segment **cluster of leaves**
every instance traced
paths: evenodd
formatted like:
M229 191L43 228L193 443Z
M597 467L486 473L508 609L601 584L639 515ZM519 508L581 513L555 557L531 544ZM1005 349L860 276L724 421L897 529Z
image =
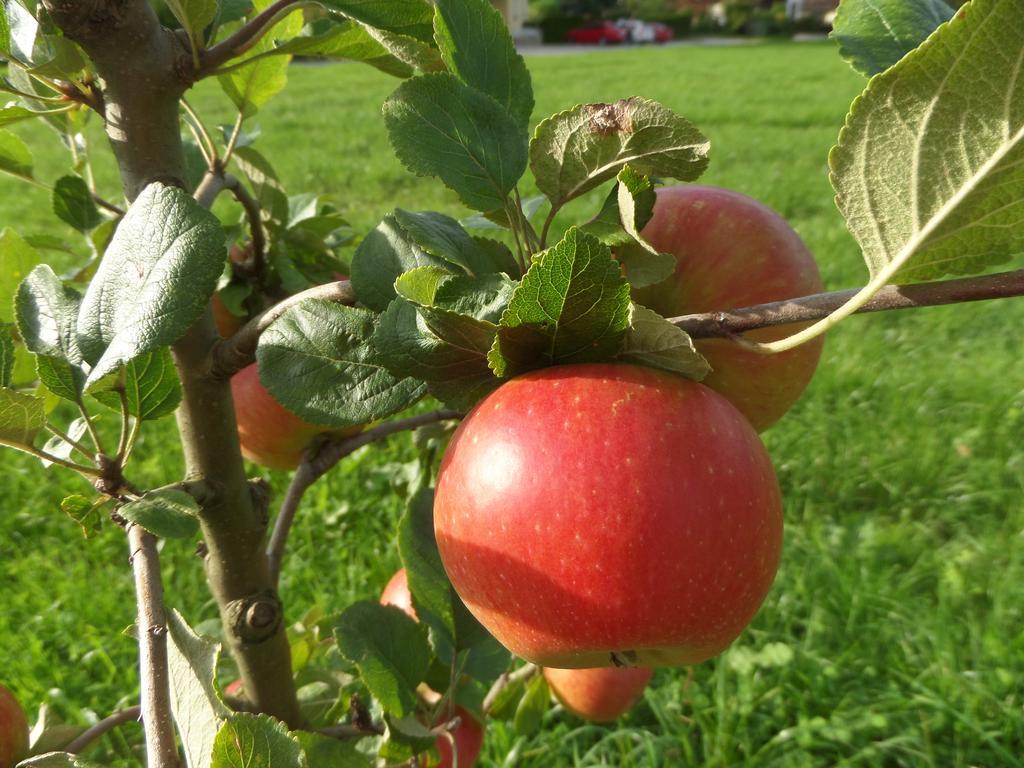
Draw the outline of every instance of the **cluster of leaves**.
M638 233L654 211L653 176L695 180L707 164L708 141L695 127L659 104L641 99L578 106L543 121L530 138L528 127L534 101L530 76L499 14L488 2L440 0L434 9L433 40L444 71L427 71L405 81L384 104L385 123L398 158L413 172L439 178L485 221L507 233L503 241L474 235L453 218L433 212L394 211L363 239L352 258L351 280L361 305L353 308L309 300L292 308L261 337L258 353L261 379L277 400L310 422L338 427L362 423L406 409L427 393L453 408L465 410L507 378L546 365L619 359L653 365L700 379L708 369L683 331L630 300L629 286L654 283L670 275L675 260L650 248ZM566 203L613 179L615 184L600 212L550 248L545 245L553 219ZM517 187L528 166L551 207L539 235Z

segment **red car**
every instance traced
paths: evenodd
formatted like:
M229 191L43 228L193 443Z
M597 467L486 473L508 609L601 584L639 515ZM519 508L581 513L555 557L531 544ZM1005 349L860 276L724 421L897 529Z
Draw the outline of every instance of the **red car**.
M592 22L569 30L567 34L568 40L573 43L582 44L601 45L623 43L626 39L626 33L610 22Z

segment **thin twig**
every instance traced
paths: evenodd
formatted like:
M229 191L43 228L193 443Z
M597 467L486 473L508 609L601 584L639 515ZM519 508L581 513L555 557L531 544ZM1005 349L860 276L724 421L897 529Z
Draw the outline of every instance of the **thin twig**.
M76 403L80 415L85 423L86 429L96 448L97 452L102 454L106 452L102 441L90 415L82 402L80 401Z
M71 461L61 458L29 445L17 443L0 439L0 446L8 447L33 456L39 459L73 470L86 477L99 478L102 473L97 469L93 467L84 466Z
M385 729L382 725L374 723L371 727L367 728L356 724L339 724L319 729L317 733L330 737L338 739L342 739L359 738L374 735L383 735Z
M246 52L268 31L279 18L282 13L289 10L291 6L305 2L308 0L277 0L263 11L246 23L227 38L203 52L197 74L197 79L207 77L228 61Z
M531 678L540 672L541 668L536 665L528 662L526 665L515 671L510 673L503 673L494 683L486 695L483 702L482 707L484 713L489 714L499 696L508 686Z
M180 102L187 118L186 122L196 138L197 143L203 151L204 157L209 167L214 167L214 161L218 159L218 154L215 142L196 110L191 105L188 100L183 97Z
M750 330L822 319L846 303L859 289L824 293L725 311L696 314L672 318L672 322L695 338L733 337ZM1011 297L1024 295L1024 269L982 276L882 288L869 302L857 310L856 314L924 307Z
M296 471L288 488L277 517L267 550L267 559L272 581L277 584L289 532L304 493L313 483L345 457L362 447L400 432L416 429L436 422L459 419L463 415L451 410L438 410L385 423L351 437L324 442L313 455L303 460Z
M141 694L141 708L146 740L148 764L149 768L178 768L179 764L171 713L167 644L167 629L164 611L160 566L155 537L139 525L130 525L128 535L138 608L137 628L139 651Z
M250 229L252 245L252 264L250 268L254 274L260 274L263 269L266 250L266 238L262 220L262 211L258 202L250 193L248 189L233 175L225 174L225 186L232 194L245 211Z
M216 168L210 170L206 173L193 194L193 199L203 207L209 209L213 204L219 194L226 188L225 183L225 177L218 164Z
M307 299L319 299L347 305L355 304L356 297L349 281L343 280L314 287L294 295L280 302L251 320L228 339L222 340L216 344L211 353L210 375L220 378L229 378L255 361L255 351L261 334L288 309Z
M116 215L121 216L125 215L125 210L119 206L105 199L93 191L92 196L93 201L99 206Z
M47 423L44 428L53 435L66 443L79 453L83 457L90 461L96 461L96 455L80 442L70 437L70 435L49 423Z
M142 708L138 704L115 712L92 726L67 745L64 751L71 754L78 754L94 741L120 725L140 719Z
M221 163L222 167L226 168L234 152L238 140L241 134L242 126L244 119L244 113L240 110L237 116L227 143Z

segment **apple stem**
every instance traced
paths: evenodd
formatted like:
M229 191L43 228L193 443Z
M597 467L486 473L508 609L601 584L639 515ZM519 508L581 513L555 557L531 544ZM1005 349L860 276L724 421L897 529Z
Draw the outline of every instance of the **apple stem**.
M744 347L768 354L785 350L776 347L780 342L765 345L739 338L738 334L761 328L820 320L831 315L863 290L852 289L801 297L730 310L687 315L673 318L672 322L694 338L733 338L742 342ZM976 277L884 287L851 314L908 309L1013 297L1024 295L1024 269Z
M437 422L460 419L463 415L456 411L442 409L410 417L391 421L347 438L331 440L322 443L302 461L293 476L281 505L269 542L266 555L272 582L277 585L290 530L304 494L311 485L344 458L360 448L400 432L411 430Z
M70 754L78 754L94 741L122 724L139 720L142 712L142 706L134 705L117 711L90 727L66 746L64 751Z

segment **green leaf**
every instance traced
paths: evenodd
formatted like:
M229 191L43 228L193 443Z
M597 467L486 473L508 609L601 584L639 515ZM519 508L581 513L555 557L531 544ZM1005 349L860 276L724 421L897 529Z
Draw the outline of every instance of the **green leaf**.
M875 284L929 280L950 273L974 273L1024 252L1024 123L1024 32L1018 0L974 0L919 48L869 82L868 89L855 101L829 161L838 204L861 248Z
M363 62L391 75L402 78L410 77L413 73L413 67L393 55L360 24L349 20L339 22L328 22L328 26L310 35L293 38L272 49L275 54L284 54L342 59Z
M7 106L0 109L0 126L5 126L14 123L38 117L37 113L19 106Z
M43 427L46 420L45 407L43 398L22 393L11 389L3 388L0 392L0 441L9 444L30 446L35 436Z
M432 41L428 43L409 36L379 29L368 25L364 25L367 33L395 58L406 65L422 72L445 72L445 65L438 50L434 46Z
M165 0L165 2L197 48L202 48L204 30L216 18L218 11L217 0Z
M88 381L96 381L139 355L173 343L193 324L206 309L223 269L225 256L224 237L218 220L182 190L154 183L144 189L122 220L83 299L78 320L79 345L86 360L94 365Z
M560 243L536 256L533 264L516 289L507 308L502 316L497 338L489 356L491 367L498 376L505 377L546 365L607 360L618 354L629 323L630 311L629 288L608 248L593 237L571 228Z
M608 104L585 104L555 115L538 125L530 146L530 164L539 187L556 208L616 176L627 162L638 173L652 177L669 177L687 181L695 180L702 174L708 163L709 142L698 129L657 102L635 97Z
M626 336L621 356L623 360L653 367L681 374L691 379L701 381L711 370L709 364L697 351L690 336L684 331L650 309L634 304L630 326Z
M147 492L139 499L121 506L118 511L126 519L141 526L156 536L169 539L185 539L193 537L199 530L198 514L199 508L193 497L183 491L171 489L160 489Z
M590 221L580 227L581 231L592 234L606 244L612 247L634 242L639 238L639 232L652 217L656 200L656 195L653 184L648 177L638 173L627 164L618 174L618 180L607 197L599 213Z
M250 147L242 147L235 150L234 163L238 169L246 178L254 196L259 204L264 221L277 226L284 224L288 220L289 206L288 197L276 171L267 159L256 150Z
M428 254L413 242L410 236L398 223L394 216L388 214L378 226L363 239L356 251L352 263L351 282L360 302L371 309L380 312L384 311L396 296L394 285L396 279L405 272L420 266L444 266L445 262Z
M486 211L504 207L507 196L524 172L527 161L527 142L514 119L491 97L464 84L449 73L436 73L413 78L403 83L384 104L384 115L391 142L400 161L413 173L438 177L471 208Z
M531 80L524 60L518 53L501 13L488 0L436 0L436 12L434 20L434 33L442 56L449 70L466 84L491 96L512 116L523 131L527 129L534 102Z
M386 731L384 740L379 751L378 757L383 758L386 765L392 765L397 761L407 762L410 756L428 751L434 746L438 737L423 723L417 717L411 716L402 718L386 716L385 721Z
M495 720L512 720L526 691L528 680L520 678L512 681L502 689L494 701L488 714Z
M285 40L298 36L304 23L300 7L296 6L294 12L288 14L267 31L256 45L249 50L252 62L218 77L222 89L235 105L244 119L253 115L283 89L287 82L287 70L291 56L257 56L273 50L275 40ZM254 9L257 13L269 7L272 0L258 0L254 4Z
M400 34L428 43L432 41L433 30L432 26L433 10L427 0L320 0L325 7L380 30Z
M31 246L13 229L6 227L0 232L0 322L15 322L14 301L20 284L41 261L39 253Z
M458 266L471 276L479 276L502 271L492 254L480 246L462 227L456 219L437 212L423 212L415 213L396 208L394 215L397 221L414 243L429 254Z
M842 0L836 13L831 37L839 43L840 55L862 74L869 77L887 69L921 44L939 26L953 17L954 9L943 0Z
M168 654L172 712L184 750L189 768L209 768L215 741L221 724L231 713L221 701L216 691L215 682L220 650L218 643L196 634L176 610L171 610L166 614L169 633Z
M33 168L34 160L31 152L25 143L19 137L7 130L0 130L0 171L25 179L33 179Z
M50 752L29 758L17 764L18 768L103 768L99 764L85 759L77 755L73 755L65 752Z
M54 435L43 445L43 451L53 457L67 460L71 458L74 449L71 443L58 436ZM71 422L65 432L72 441L79 443L87 432L87 423L84 418L78 418ZM46 459L40 458L42 465L47 468L54 464Z
M386 712L401 716L414 713L418 702L416 688L424 678L430 665L431 654L424 629L399 609L364 600L349 606L340 616L335 626L334 633L340 652L358 667L363 681L372 694L380 701Z
M486 355L488 351L453 345L436 336L430 329L413 304L403 299L395 299L382 316L372 341L380 360L395 376L413 376L428 383L429 392L447 406L465 411L500 384L488 367ZM493 338L496 329L492 324L489 331Z
M546 680L543 675L538 674L531 679L527 685L525 694L520 701L517 707L514 718L514 729L517 734L523 736L533 735L539 731L543 717L550 707L550 691Z
M373 340L382 363L396 375L408 375L427 382L431 393L447 405L458 410L467 410L500 384L489 368L487 357L497 332L496 322L511 298L514 284L504 275L493 274L479 280L463 276L454 276L435 267L422 267L403 274L396 282L396 287L404 299L393 302L382 316Z
M297 739L289 733L284 724L266 715L256 715L239 712L228 717L217 734L213 747L211 768L306 768L302 749Z
M16 357L14 338L13 337L14 326L9 323L0 323L0 387L5 388L11 387Z
M434 533L433 522L433 489L426 487L418 490L409 500L406 510L399 523L398 547L407 575L409 587L418 617L431 629L435 650L440 658L449 658L456 642L455 631L456 600L461 607L461 602L455 594L442 564Z
M119 411L121 406L119 388L124 388L129 414L140 420L155 420L174 412L181 400L181 387L171 354L167 348L161 348L136 357L120 369L98 381L89 388L89 394L106 407Z
M675 272L677 265L677 258L672 253L653 253L642 245L635 241L615 247L615 255L617 260L621 265L628 281L632 287L641 288L657 284L665 280Z
M30 733L30 753L40 755L52 752L65 747L87 730L87 726L68 724L57 714L54 707L45 702L40 705L37 716Z
M276 400L308 422L331 427L342 427L369 423L409 407L423 395L423 384L411 379L396 378L377 360L371 342L376 315L366 310L343 306L322 300L307 300L289 309L262 334L257 351L261 380Z
M64 284L48 265L39 265L32 270L20 284L15 299L15 309L19 333L27 348L37 354L52 357L75 364L81 363L82 359L77 340L76 329L81 298L77 292Z
M79 177L69 175L58 179L53 188L53 210L58 217L80 232L87 232L98 226L103 220L90 191L85 181Z
M305 768L371 768L370 758L358 751L353 741L323 736L319 734L306 731L297 731L292 734L299 743L303 750L305 757Z
M287 85L287 71L291 57L259 57L250 64L218 77L222 89L245 119L254 115Z

